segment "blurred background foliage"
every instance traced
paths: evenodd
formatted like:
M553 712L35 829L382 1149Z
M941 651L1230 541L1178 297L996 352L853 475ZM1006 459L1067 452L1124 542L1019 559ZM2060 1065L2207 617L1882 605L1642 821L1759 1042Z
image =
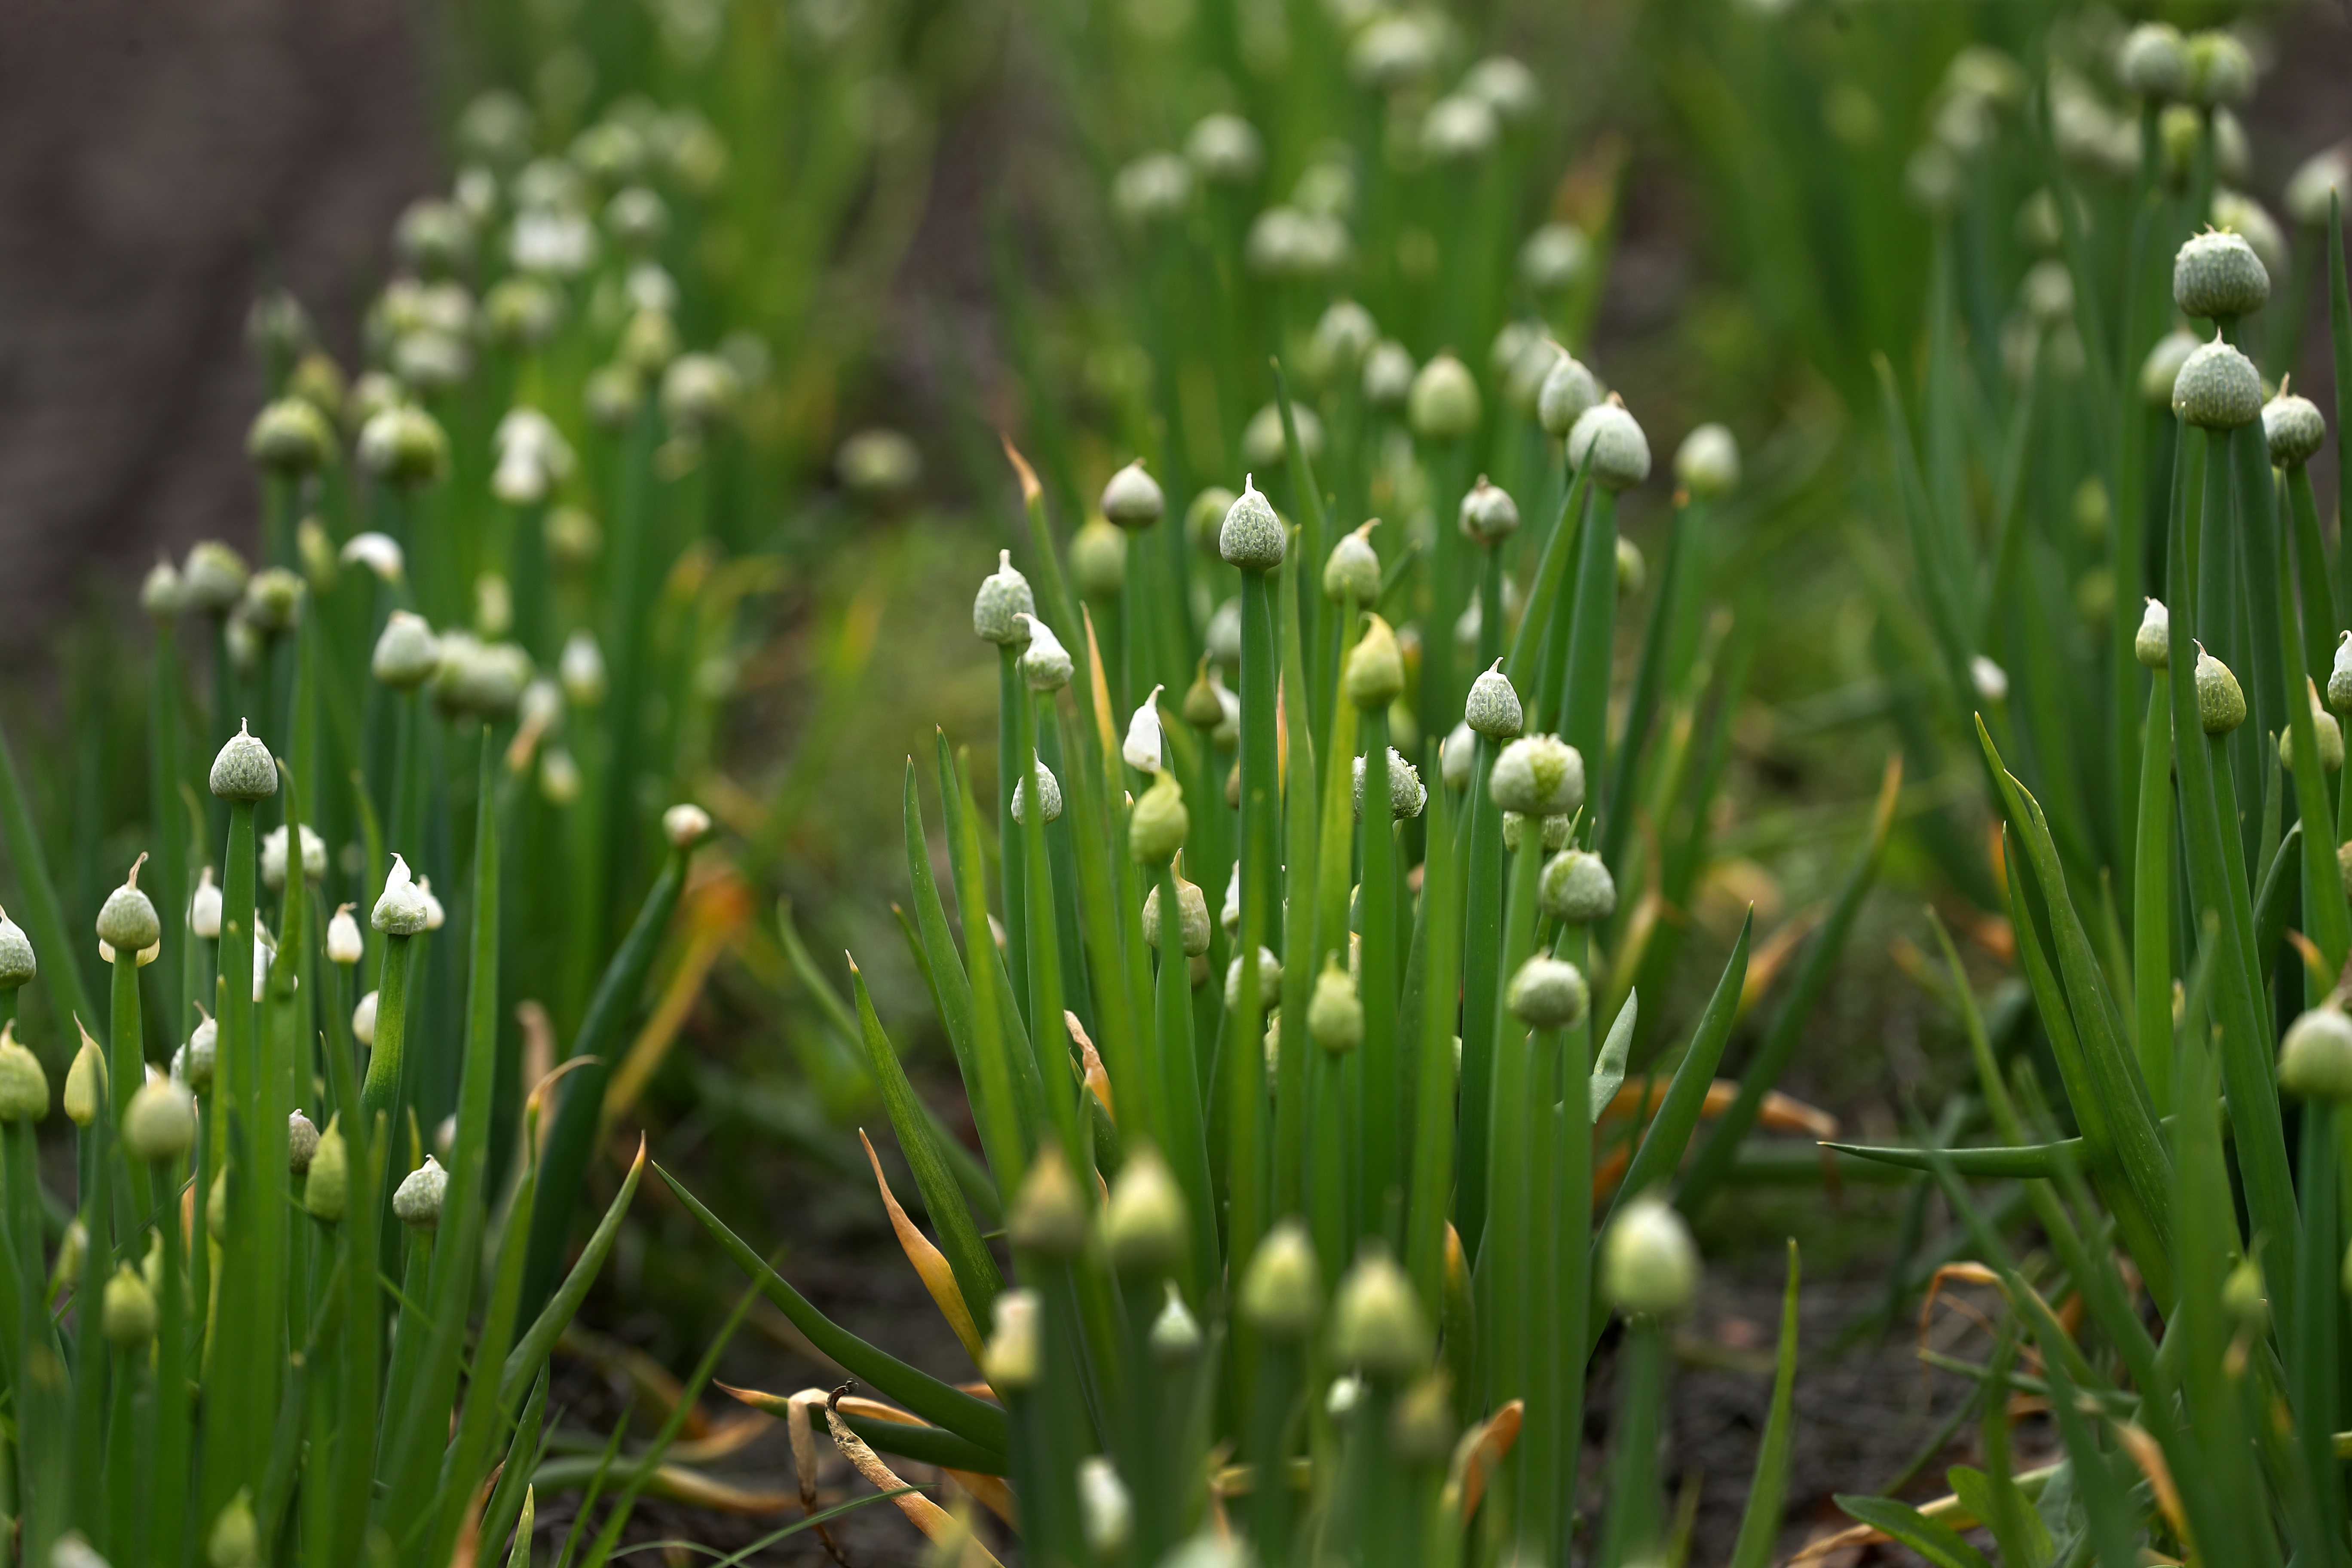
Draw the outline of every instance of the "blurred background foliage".
M644 1088L647 1113L719 1209L772 1209L772 1167L748 1153L780 1139L829 1182L797 1189L801 1224L870 1233L878 1216L851 1129L877 1104L838 1002L809 983L856 950L893 1036L945 1056L891 913L899 878L898 771L939 725L985 760L996 692L966 628L971 586L1003 548L1027 543L1003 435L1034 460L1066 541L1112 470L1140 453L1168 486L1171 523L1206 486L1238 487L1275 353L1313 395L1341 397L1317 361L1316 329L1331 298L1353 297L1416 359L1458 353L1499 404L1509 368L1492 351L1507 322L1534 322L1583 356L1638 412L1661 453L1703 420L1728 423L1747 455L1744 489L1717 508L1707 597L1724 604L1729 756L1709 860L1690 910L1693 973L1713 974L1749 900L1789 952L1834 889L1890 750L1911 761L1883 883L1786 1087L1882 1132L1968 1073L1955 1027L1912 984L1924 896L1990 915L1986 816L1975 761L1919 754L1953 736L1885 655L1887 618L1906 614L1873 356L1912 377L1926 346L1936 229L1918 195L1943 165L1984 161L1954 224L1961 341L1985 384L2000 382L2004 320L2037 247L2019 219L2053 155L2095 187L2136 156L2131 114L2105 64L2127 19L2239 26L2264 70L2240 184L2268 204L2303 157L2352 131L2352 43L2338 6L1888 6L1829 0L1620 0L1381 11L1353 0L498 0L415 12L415 36L446 172L511 156L486 93L526 108L530 151L592 162L610 130L662 115L675 176L694 193L660 244L685 343L730 346L746 386L712 532L736 574L702 595L694 674L715 700L679 777L731 835L743 901L719 942L684 923L654 969L654 994L682 997L684 1040ZM110 577L92 615L56 620L56 681L16 680L5 697L39 815L87 863L55 868L80 931L146 817L143 715L121 636L130 584ZM650 1207L625 1233L611 1318L679 1365L722 1309L679 1215ZM1468 160L1433 154L1433 118L1495 54L1526 62L1534 92ZM1868 1194L1812 1256L1824 1275L1866 1267L1902 1223L1900 1205ZM1258 146L1223 180L1200 127L1221 114L1245 121ZM1666 487L1627 497L1625 532L1646 548L1663 537ZM1410 482L1376 499L1409 533L1445 510ZM1524 250L1549 225L1583 245L1564 263ZM1194 554L1170 571L1207 575L1184 528L1150 542ZM1158 210L1146 160L1190 185ZM610 915L620 923L653 870L648 852ZM1997 920L1983 920L1974 958L2003 961ZM349 355L358 335L325 301L331 344ZM1217 603L1206 582L1182 603L1199 630ZM1770 1236L1808 1218L1767 1194ZM1499 419L1487 457L1514 460ZM1267 236L1270 207L1302 220Z

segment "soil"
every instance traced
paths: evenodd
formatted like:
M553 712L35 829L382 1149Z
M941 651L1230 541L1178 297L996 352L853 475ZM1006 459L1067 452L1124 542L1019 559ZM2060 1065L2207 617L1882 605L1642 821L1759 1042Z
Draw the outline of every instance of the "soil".
M198 5L156 5L139 0L25 0L8 8L8 45L0 64L0 656L27 653L55 615L95 581L133 581L155 553L208 535L250 542L258 495L242 457L244 431L261 394L260 374L243 337L247 305L272 280L291 287L320 319L330 343L349 353L358 300L381 270L390 225L402 205L434 184L437 172L408 15L398 0L212 0Z

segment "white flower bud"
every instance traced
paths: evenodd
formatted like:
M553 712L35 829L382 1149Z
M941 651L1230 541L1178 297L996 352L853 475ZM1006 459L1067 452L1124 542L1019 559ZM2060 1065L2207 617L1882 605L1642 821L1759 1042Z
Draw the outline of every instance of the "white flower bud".
M1133 1532L1133 1503L1111 1460L1099 1455L1081 1459L1077 1468L1077 1487L1083 1534L1089 1552L1100 1562L1112 1562L1124 1552Z
M583 629L574 631L565 642L559 658L559 677L565 695L577 708L592 708L601 703L607 690L607 672L598 642L592 632Z
M223 894L214 879L213 868L208 865L202 868L198 885L192 894L188 918L191 933L201 940L217 940L221 934L223 916Z
M376 931L394 935L411 936L427 929L428 913L424 892L416 884L404 858L396 852L382 894L372 910L371 923Z
M361 963L364 951L363 938L352 912L355 906L345 902L338 907L329 923L326 941L327 954L331 962L348 967Z
M982 1361L982 1373L998 1394L1024 1391L1034 1385L1042 1373L1041 1303L1034 1290L1018 1289L999 1293L993 1305L992 1335L984 1346Z
M1020 673L1032 692L1055 692L1069 683L1076 668L1071 656L1050 627L1028 611L1016 613L1015 618L1028 634L1026 645L1019 659Z
M380 992L372 989L362 996L354 1008L351 1026L353 1037L361 1045L371 1047L375 1044Z
M681 803L666 809L662 821L664 836L675 847L688 848L700 842L711 830L711 819L702 808L690 803Z
M1128 765L1146 773L1157 773L1164 764L1164 739L1156 704L1166 688L1156 684L1151 692L1131 715L1122 747L1122 756Z
M448 1175L435 1156L428 1154L423 1165L409 1173L396 1188L392 1204L396 1217L410 1227L428 1231L437 1228L447 1191Z
M2134 652L2136 659L2149 669L2163 669L2168 668L2168 612L2163 602L2151 596L2147 598L2142 623L2135 635Z

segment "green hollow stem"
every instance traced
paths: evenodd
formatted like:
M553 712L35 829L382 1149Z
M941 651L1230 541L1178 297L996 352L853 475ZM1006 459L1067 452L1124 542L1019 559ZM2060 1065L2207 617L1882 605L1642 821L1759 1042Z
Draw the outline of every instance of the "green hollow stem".
M1360 1099L1355 1137L1355 1224L1364 1234L1380 1229L1389 1194L1400 1180L1398 1072L1400 1065L1398 1005L1402 967L1399 931L1401 896L1391 773L1388 714L1383 708L1361 710L1358 719L1365 750L1360 837L1361 934L1359 988L1364 1013L1363 1044L1357 1054Z
M2162 668L2153 671L2140 751L2133 904L2133 967L2136 1051L2158 1115L2168 1114L2171 1109L2173 929L2172 921L2174 816L2169 672Z
M1276 668L1273 583L1269 572L1242 573L1242 729L1239 758L1243 815L1242 890L1242 980L1239 1012L1228 1018L1225 1036L1234 1069L1228 1086L1229 1129L1227 1181L1229 1256L1238 1267L1249 1258L1270 1218L1265 1121L1265 1060L1260 1046L1265 1026L1257 959L1261 946L1278 940L1278 813L1281 795L1276 732Z
M1534 1062L1528 1029L1498 1007L1500 1021L1490 1097L1488 1208L1475 1262L1481 1288L1480 1333L1487 1402L1493 1406L1529 1393L1530 1302L1534 1217L1529 1184L1532 1167ZM1525 963L1534 949L1537 891L1542 858L1539 834L1528 833L1514 853L1500 987Z
M1317 900L1304 893L1317 886L1319 833L1317 744L1310 731L1310 687L1305 666L1307 574L1301 572L1286 578L1284 592L1294 595L1281 633L1285 692L1297 694L1284 704L1283 719L1286 764L1280 826L1284 838L1285 888L1300 889L1303 896L1285 898L1278 910L1283 952L1291 957L1281 980L1280 1016L1292 1024L1281 1040L1274 1072L1274 1129L1270 1213L1301 1213L1307 1177L1308 1041L1305 1026L1318 952Z
M1091 1168L1091 1156L1082 1141L1088 1135L1085 1121L1078 1113L1067 1030L1064 1023L1063 980L1055 889L1041 789L1035 785L1035 769L1041 765L1034 744L1036 713L1024 689L1019 696L1015 742L1029 765L1029 823L1016 826L1016 837L1005 841L1004 860L1009 871L1017 856L1025 865L1021 891L1026 899L1027 965L1030 1035L1047 1109L1074 1173ZM1014 889L1007 882L1008 909Z
M1027 692L1018 668L1019 647L1000 644L998 821L1006 962L1010 973L1026 979L1028 902L1025 894L1026 858L1014 847L1022 841L1012 815L1012 795L1021 776L1022 759L1028 750L1020 738L1028 727ZM1034 1025L1030 1013L1034 999L1024 987L1016 984L1014 999L1024 1021Z
M1488 781L1501 742L1482 733L1476 737L1466 803L1468 816L1464 877L1460 1095L1456 1224L1475 1247L1483 1233L1487 1192L1490 1098L1497 1013L1505 857L1501 838L1501 814L1489 796Z
M1411 1194L1407 1208L1406 1266L1423 1301L1434 1304L1444 1300L1448 1202L1456 1182L1456 1097L1454 1090L1454 999L1461 964L1462 883L1449 856L1433 855L1426 859L1422 900L1423 960L1420 1056L1413 1106L1414 1130L1411 1151ZM1440 787L1430 794L1430 843L1442 846L1453 837L1449 793ZM1465 1088L1460 1103L1470 1105Z
M1580 543L1573 619L1570 626L1560 735L1582 755L1586 768L1591 815L1605 825L1614 804L1601 794L1607 775L1608 705L1613 651L1616 593L1617 492L1602 485L1595 490Z
M2236 799L2222 738L2210 738L2207 745L2182 744L2177 757L2191 896L2197 908L2218 916L2220 936L2213 953L2213 992L2222 1032L2221 1068L2250 1213L2266 1240L2268 1266L2291 1276L2297 1228L2272 1074L2267 1009L2254 988L2260 970L2253 949L2252 918L2238 834ZM2186 510L2186 440L2177 461L2169 560L2176 597L2188 584L2190 555L2200 526ZM2198 601L2170 612L2170 668L2193 671L2203 610L2200 584ZM2170 682L2174 733L2186 738L2202 731L2193 679ZM2227 463L2222 437L2206 443L2209 471Z
M388 933L379 981L375 1039L362 1088L360 1106L362 1118L396 1117L404 1053L409 971L413 936Z
M1218 1227L1201 1095L1200 1071L1195 1060L1190 961L1178 942L1169 940L1176 925L1167 912L1180 909L1172 861L1160 864L1156 873L1162 920L1162 942L1155 987L1155 1030L1158 1048L1157 1077L1170 1146L1166 1155L1185 1192L1192 1243L1181 1284L1188 1300L1197 1308L1205 1304L1207 1290L1219 1275Z
M1653 1318L1633 1319L1626 1339L1616 1419L1612 1431L1608 1506L1597 1562L1623 1564L1642 1560L1660 1544L1660 1503L1657 1492L1657 1458L1666 1389L1667 1336L1664 1326Z
M2327 561L2307 468L2300 464L2284 470L2284 480L2293 527L2296 584L2300 590L2303 622L2303 653L2305 672L2314 676L2329 667L2340 626L2336 596L2330 585Z
M2336 595L2338 602L2352 608L2352 549L2347 549L2342 531L2347 520L2352 520L2352 462L2346 461L2352 449L2347 446L2346 410L2352 409L2352 279L2348 279L2344 232L2343 191L2330 194L2327 248L2328 261L2325 289L2326 297L2336 419L2335 432L2338 496L2337 514Z
M2333 819L2317 743L2312 696L2298 632L2294 585L2278 545L2276 495L2263 427L2259 420L2231 436L2240 518L2250 544L2249 567L2256 584L2269 584L2274 635L2273 699L2287 721L2281 732L2293 740L2292 774L2299 819L2304 823L2304 892L2307 933L2319 948L2326 973L2339 973L2352 944L2352 916L2336 865Z

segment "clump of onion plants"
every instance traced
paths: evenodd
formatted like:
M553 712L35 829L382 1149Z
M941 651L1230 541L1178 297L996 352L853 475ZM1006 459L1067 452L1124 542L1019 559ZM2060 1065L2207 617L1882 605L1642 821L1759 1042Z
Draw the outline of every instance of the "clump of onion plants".
M266 300L253 320L270 388L247 440L264 500L256 554L211 540L147 573L137 598L152 627L145 681L91 695L72 717L93 733L142 706L145 759L56 826L35 813L57 784L46 749L0 753L0 806L23 923L0 917L0 1384L11 1413L5 1491L26 1563L437 1564L499 1551L530 1512L542 1453L549 1353L609 1253L643 1169L627 1161L584 1247L573 1234L599 1134L660 1058L630 1032L637 1002L711 818L677 799L707 766L710 713L725 696L744 583L719 569L748 533L734 488L751 465L737 424L761 373L746 343L689 341L686 242L702 227L709 130L692 115L615 110L604 135L542 153L527 117L441 196L413 205L394 235L398 271L368 308L357 374L332 360L290 298ZM562 1072L522 1083L517 1005L541 1021ZM596 1554L609 1552L647 1475L618 1470ZM143 850L103 881L81 874L126 843Z
M2121 39L2116 76L2139 132L2099 168L2043 160L2024 194L1991 148L1934 196L1937 270L1915 435L1897 376L1882 362L1899 516L1923 615L1886 639L1891 666L1923 691L1998 819L1999 868L1948 855L1956 887L2003 919L2059 1083L2051 1094L2024 1052L2000 1060L1950 946L1954 998L1975 1057L1981 1099L1948 1123L1939 1148L1858 1151L1937 1182L2008 1307L1983 1375L1987 1457L2008 1456L2003 1405L2032 1349L2064 1458L2031 1479L2040 1518L2023 1506L2029 1476L1990 1475L1967 1508L2019 1561L2053 1549L2114 1564L2157 1554L2317 1562L2340 1551L2345 1505L2334 1435L2345 1423L2337 1352L2352 1285L2343 1245L2345 966L2352 943L2344 852L2352 804L2342 780L2347 507L2312 481L2315 458L2343 455L2341 416L2352 385L2340 162L2325 154L2287 183L2292 235L2240 189L2254 174L2231 111L2253 91L2252 58L2235 37L2146 23ZM2027 1256L1973 1186L2017 1182L2049 1255ZM2325 312L2332 354L2315 367L2335 416L2304 395L2294 356L2306 310ZM1917 1545L1950 1525L1877 1500L1846 1500L1864 1524ZM2028 254L1988 271L1973 216L2014 209ZM1993 356L1961 341L1969 298L2015 298ZM2055 76L2029 89L2051 105L2095 89ZM2005 673L1998 689L1970 677L1979 660ZM2088 1309L2077 1326L2052 1310L2070 1297ZM1980 396L1988 418L1970 425L1958 404Z
M985 1509L1039 1562L1449 1562L1518 1556L1637 1563L1668 1545L1656 1440L1669 1332L1700 1289L1686 1215L1747 1166L1758 1128L1791 1126L1791 1105L1768 1094L1869 882L1892 816L1893 773L1835 910L1746 1075L1716 1081L1749 966L1744 929L1657 1092L1621 1091L1647 987L1672 977L1651 901L1703 855L1717 774L1695 757L1723 695L1699 591L1707 509L1737 489L1738 444L1719 426L1693 434L1646 590L1626 566L1619 509L1650 502L1651 441L1633 411L1565 349L1549 342L1520 400L1442 353L1407 374L1387 442L1324 447L1281 362L1265 384L1275 436L1189 491L1148 459L1109 468L1092 520L1065 535L1040 479L1015 451L1025 544L977 578L971 627L1000 676L993 758L939 741L905 775L906 929L967 1093L988 1184L976 1205L852 962L848 999L929 1226L882 1187L900 1243L980 1378L965 1384L918 1373L819 1310L666 1170L663 1177L773 1303L879 1399L811 1391L741 1397L830 1435L877 1488L945 1470L954 1506L901 1496L908 1519L946 1547L972 1552ZM1615 1481L1596 1517L1580 1518L1586 1366L1617 1310L1635 1367L1613 1422ZM1742 1561L1759 1562L1779 1529L1794 1320ZM1373 494L1377 468L1401 494L1443 500L1420 537L1332 500ZM1251 143L1234 126L1202 127L1196 162L1239 178ZM1313 393L1331 418L1358 397L1352 371ZM1481 466L1503 454L1533 481L1517 496ZM1011 1268L989 1246L987 1209L1001 1207ZM1641 816L1672 825L1664 842L1631 831Z

